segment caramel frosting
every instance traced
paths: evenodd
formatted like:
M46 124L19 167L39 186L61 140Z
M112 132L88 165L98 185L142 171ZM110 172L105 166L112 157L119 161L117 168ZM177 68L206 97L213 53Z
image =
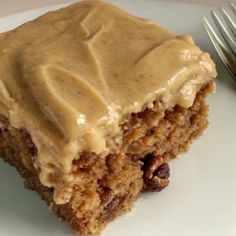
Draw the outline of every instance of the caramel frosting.
M40 169L40 179L43 185L55 188L54 198L57 204L61 204L69 201L70 194L60 194L66 189L62 188L73 180L71 173L72 162L79 153L86 150L102 155L109 153L109 140L121 136L121 131L119 125L127 114L141 111L145 107L151 107L155 99L161 101L166 108L170 108L177 104L187 108L192 105L196 94L202 86L206 84L216 76L215 66L208 54L201 51L189 36L176 36L150 21L135 17L109 4L95 0L87 0L47 14L12 31L0 34L0 113L8 117L12 125L17 128L25 128L30 134L38 150L38 154L35 158L35 167Z

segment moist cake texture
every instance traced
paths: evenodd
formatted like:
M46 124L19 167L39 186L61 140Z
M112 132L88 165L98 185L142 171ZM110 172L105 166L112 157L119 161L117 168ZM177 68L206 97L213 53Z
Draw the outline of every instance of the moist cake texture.
M0 34L0 155L11 164L15 165L26 180L26 186L37 191L55 213L69 223L75 231L82 234L97 233L110 221L124 212L128 211L141 191L160 191L169 184L169 168L167 162L180 153L187 150L191 141L200 135L207 125L207 106L204 101L207 94L214 90L215 67L209 55L201 51L189 36L177 36L150 21L135 17L109 4L95 0L85 0L65 8L46 14L11 31Z

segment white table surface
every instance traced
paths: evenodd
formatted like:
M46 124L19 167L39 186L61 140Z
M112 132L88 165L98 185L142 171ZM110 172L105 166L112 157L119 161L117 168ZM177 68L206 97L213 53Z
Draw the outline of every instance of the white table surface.
M14 13L30 9L59 3L64 2L66 2L66 0L0 0L0 16L8 15ZM206 5L211 6L222 6L227 4L227 0L165 0L165 2L180 2L193 3ZM135 5L135 0L133 0Z

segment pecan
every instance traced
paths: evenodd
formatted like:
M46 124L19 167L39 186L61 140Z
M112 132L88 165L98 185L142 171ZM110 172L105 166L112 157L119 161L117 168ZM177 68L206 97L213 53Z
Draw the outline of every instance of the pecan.
M112 215L114 218L114 214L117 208L120 207L121 207L122 202L125 200L124 196L114 196L106 206L103 210L100 215L100 219L103 221L108 221L106 220L112 219Z
M163 158L159 156L149 155L146 161L144 161L143 169L144 175L143 173L144 186L144 190L147 191L160 191L169 185L169 181L170 173L169 164L165 163Z
M111 194L111 190L109 188L105 187L103 187L100 195L101 202L104 204L106 204L110 202L112 198Z

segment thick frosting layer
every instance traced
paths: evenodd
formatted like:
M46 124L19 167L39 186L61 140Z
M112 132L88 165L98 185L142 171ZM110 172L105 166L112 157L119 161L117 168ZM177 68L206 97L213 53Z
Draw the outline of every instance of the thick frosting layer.
M49 13L10 32L0 34L0 112L8 117L15 127L27 129L38 149L38 155L34 166L40 168L40 180L44 185L55 188L54 197L57 203L64 203L69 200L70 194L65 195L63 187L72 181L73 177L70 173L72 161L78 153L85 150L104 155L109 151L108 139L121 135L119 124L126 114L141 111L144 106L152 106L153 101L157 99L161 100L167 109L177 104L184 107L190 107L198 90L216 76L215 66L208 55L195 46L191 38L187 36L177 36L163 29L154 23L132 16L121 10L109 4L94 0L88 0L70 6L66 8Z

